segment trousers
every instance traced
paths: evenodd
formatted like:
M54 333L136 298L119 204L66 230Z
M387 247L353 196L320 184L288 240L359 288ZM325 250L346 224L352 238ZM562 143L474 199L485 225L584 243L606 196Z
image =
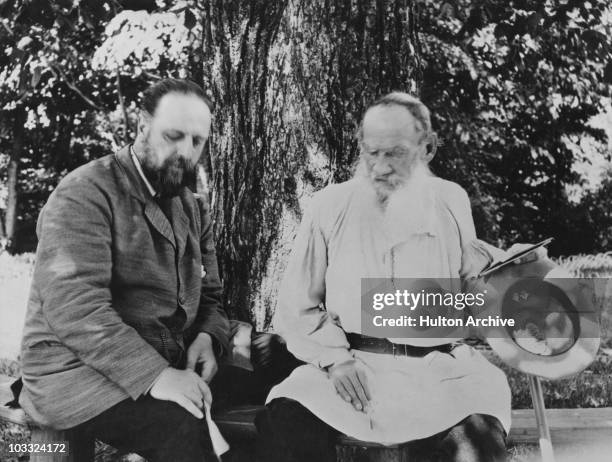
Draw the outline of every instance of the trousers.
M123 453L137 453L150 462L166 462L170 461L193 462L214 462L218 460L213 450L206 419L198 419L178 405L169 401L160 401L147 395L135 400L127 399L110 408L101 414L78 426L74 430L86 437L96 438L114 447Z
M335 441L339 432L321 420L298 402L287 398L278 398L268 403L265 410L257 416L256 423L260 437L260 444L258 451L262 460L278 462L302 462L311 461L332 462L336 461ZM506 447L505 432L501 424L495 417L481 414L473 414L454 426L442 432L427 438L410 442L414 447L414 452L422 455L423 460L434 462L507 462L508 458Z

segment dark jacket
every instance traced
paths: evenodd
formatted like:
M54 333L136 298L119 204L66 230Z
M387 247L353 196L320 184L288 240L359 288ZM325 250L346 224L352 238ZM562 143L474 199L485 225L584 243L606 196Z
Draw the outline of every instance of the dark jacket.
M198 200L187 187L172 201L169 221L147 189L132 161L127 147L118 153L91 162L73 171L62 180L41 212L37 230L39 241L21 351L23 387L20 403L27 413L40 424L60 429L73 427L97 415L126 398L137 399L168 364L168 345L187 343L199 332L209 332L221 349L227 349L229 330L227 318L221 306L221 288L213 239L211 218L204 201Z

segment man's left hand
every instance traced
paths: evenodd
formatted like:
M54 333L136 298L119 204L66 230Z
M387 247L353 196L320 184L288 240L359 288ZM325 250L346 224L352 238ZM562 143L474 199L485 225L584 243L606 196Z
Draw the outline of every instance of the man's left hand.
M197 364L202 363L202 368L201 375L202 379L209 383L217 372L218 367L214 352L212 337L207 333L200 333L188 348L187 353L187 369L195 370Z
M270 365L274 355L274 351L281 342L280 338L277 334L258 332L252 336L251 347L251 360L254 366L259 367L266 367Z
M547 258L548 256L546 247L539 247L533 251L514 261L515 264L523 264L540 260ZM531 244L518 243L511 246L507 251L510 255L518 253L530 247Z

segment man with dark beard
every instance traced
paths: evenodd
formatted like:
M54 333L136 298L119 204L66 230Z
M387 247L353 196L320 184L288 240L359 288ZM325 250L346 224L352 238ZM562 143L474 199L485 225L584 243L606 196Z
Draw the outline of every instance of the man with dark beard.
M211 397L208 384L217 370L217 359L227 350L229 325L221 304L221 292L210 215L205 201L195 197L187 186L195 183L195 167L211 130L211 104L200 87L189 81L170 79L158 82L145 91L135 144L74 170L62 180L45 205L38 222L39 243L22 344L22 376L24 385L19 404L40 425L71 430L84 437L95 437L125 452L137 452L150 461L211 461L217 459L209 431L216 431L208 413Z

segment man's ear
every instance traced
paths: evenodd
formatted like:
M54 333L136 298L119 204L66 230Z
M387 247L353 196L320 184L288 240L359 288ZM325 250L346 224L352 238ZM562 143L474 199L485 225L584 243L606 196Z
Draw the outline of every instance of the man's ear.
M151 115L144 110L139 113L138 119L137 134L138 137L146 137L147 132L148 132L151 121Z
M423 156L423 160L429 163L435 156L437 150L438 144L438 137L435 132L431 132L428 136L426 142L426 151Z

